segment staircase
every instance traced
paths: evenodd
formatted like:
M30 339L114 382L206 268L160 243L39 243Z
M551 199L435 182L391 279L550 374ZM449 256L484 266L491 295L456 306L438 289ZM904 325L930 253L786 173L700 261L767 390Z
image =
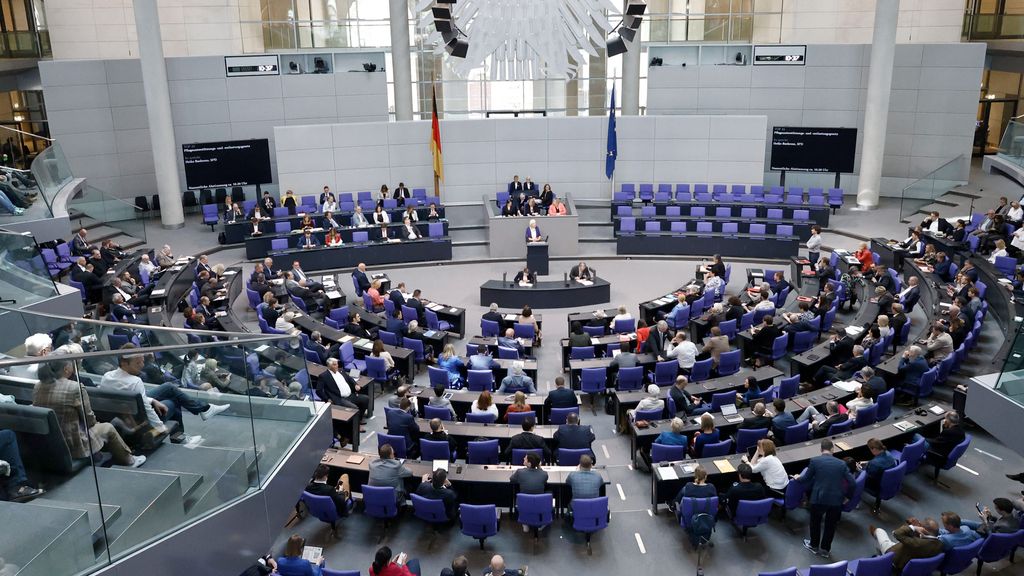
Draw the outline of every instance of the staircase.
M609 202L596 200L576 200L575 204L579 217L579 232L580 252L589 256L603 256L616 254L616 243L613 224L610 219L611 208Z
M981 196L971 191L964 186L957 186L918 208L916 212L910 212L904 215L900 222L916 226L930 211L936 211L948 218L965 216L969 217L972 211L971 207Z
M69 237L75 235L80 228L84 227L88 232L88 238L91 243L96 244L108 239L112 239L114 243L120 246L127 251L145 245L145 240L130 235L115 227L108 226L104 223L75 210L70 210L69 215L72 226Z

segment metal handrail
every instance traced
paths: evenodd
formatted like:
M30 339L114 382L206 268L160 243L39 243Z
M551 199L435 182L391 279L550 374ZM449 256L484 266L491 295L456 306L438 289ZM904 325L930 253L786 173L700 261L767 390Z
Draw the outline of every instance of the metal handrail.
M9 127L10 126L0 125L0 128L35 138L38 138L53 143L54 139L32 133Z

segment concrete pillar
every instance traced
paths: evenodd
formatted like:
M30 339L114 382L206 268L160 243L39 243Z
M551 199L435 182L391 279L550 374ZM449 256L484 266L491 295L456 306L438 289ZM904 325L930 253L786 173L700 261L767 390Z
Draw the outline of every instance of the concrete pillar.
M641 35L639 29L632 42L626 42L628 50L622 57L621 116L639 115L639 97L641 50ZM625 5L629 3L625 1L623 11L625 11Z
M157 4L157 0L133 0L145 98L158 194L160 199L162 226L166 229L175 229L184 227L182 192L177 163L178 155L176 149L168 85Z
M878 205L881 181L893 71L899 6L899 0L877 0L871 53L861 154L861 163L858 185L857 204L860 209L874 209Z
M408 0L390 0L390 24L393 86L394 86L396 121L411 121L413 117L411 65Z

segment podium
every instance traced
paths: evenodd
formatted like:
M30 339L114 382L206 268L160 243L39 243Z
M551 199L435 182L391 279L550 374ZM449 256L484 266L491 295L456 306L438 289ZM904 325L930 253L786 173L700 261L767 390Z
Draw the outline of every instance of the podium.
M539 276L548 275L549 271L548 242L527 242L527 266L532 271Z

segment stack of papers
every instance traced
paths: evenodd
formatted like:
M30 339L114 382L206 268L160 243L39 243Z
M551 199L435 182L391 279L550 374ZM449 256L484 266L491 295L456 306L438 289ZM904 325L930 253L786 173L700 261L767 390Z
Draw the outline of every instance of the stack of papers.
M904 432L914 428L916 426L912 423L907 421L901 421L893 424L899 430Z
M861 385L860 383L853 381L841 381L837 382L834 381L832 385L838 388L847 392L855 392L860 389Z
M313 546L305 546L303 549L302 558L308 561L313 564L318 564L322 555L322 548Z
M584 286L589 286L593 285L593 282L588 280L582 279L577 279L578 283Z
M720 473L730 473L735 471L735 469L728 459L722 459L718 460L713 461L715 465L718 469Z
M659 467L658 469L662 480L674 480L678 479L678 474L673 466L667 466L663 467Z

